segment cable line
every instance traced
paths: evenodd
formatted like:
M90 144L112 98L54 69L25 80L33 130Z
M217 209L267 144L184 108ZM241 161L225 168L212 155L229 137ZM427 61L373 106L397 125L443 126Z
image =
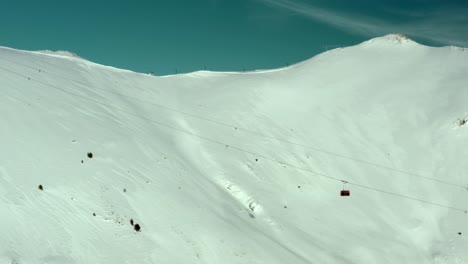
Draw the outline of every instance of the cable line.
M145 100L132 96L118 92L105 89L101 89L97 88L101 91L132 99L151 105L170 111L175 112L201 120L209 122L226 127L233 128L255 136L277 141L300 147L325 154L340 158L345 159L375 167L392 171L407 175L421 178L430 181L432 181L451 186L466 189L468 190L468 186L465 186L431 177L399 169L394 168L384 165L371 162L365 160L359 159L333 152L287 140L266 135L260 132L247 129L237 126L212 119L193 114L177 109L153 102ZM58 76L62 79L75 82L85 86L88 86L84 83L71 79L61 77L60 75L45 71L41 71L52 74ZM40 71L42 70L35 67L29 66L19 63L16 64Z
M435 206L441 207L466 213L468 212L466 209L463 209L455 207L445 205L417 198L392 192L363 185L351 182L347 182L347 184L348 184L361 188L374 191L379 192L398 197L415 201Z
M466 214L468 210L447 205L437 203L417 198L400 194L387 191L356 183L347 180L345 181L336 177L314 171L310 169L300 167L258 153L238 147L229 145L223 142L182 129L181 128L148 118L126 111L112 105L104 103L94 100L82 95L67 91L54 85L31 78L24 75L4 68L0 66L0 68L14 74L39 83L44 85L61 91L70 95L78 97L101 106L105 106L120 112L158 125L175 131L193 136L209 142L236 150L240 152L261 157L267 160L299 170L304 171L317 176L340 182L346 182L346 183L354 186L397 197L444 208L461 212Z
M386 165L375 163L365 160L352 157L326 150L295 142L284 139L266 135L260 132L251 130L241 127L190 113L164 105L142 99L129 95L118 92L100 88L98 87L94 87L104 92L128 98L164 109L164 110L174 112L197 119L212 123L218 125L234 129L261 138L273 140L291 145L296 146L316 152L324 154L343 159L345 159L377 168L391 171L406 175L420 178L429 181L435 182L449 186L460 188L468 190L468 186L466 186L432 177L425 176L420 174L395 168ZM57 76L65 80L74 82L86 86L88 85L84 83L76 80L61 77L60 75L49 72L30 66L15 62L8 61L10 62Z

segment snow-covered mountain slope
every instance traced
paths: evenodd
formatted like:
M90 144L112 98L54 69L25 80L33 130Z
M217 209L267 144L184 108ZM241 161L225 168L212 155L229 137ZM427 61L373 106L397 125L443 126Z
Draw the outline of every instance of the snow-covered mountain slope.
M295 263L468 263L468 189L468 124L463 124L468 118L468 51L453 47L435 48L423 46L401 36L390 35L347 48L333 50L288 68L247 73L224 73L200 72L162 77L150 76L103 66L75 57L0 48L0 215L0 262L5 263ZM340 197L340 189L350 189L351 197ZM130 219L141 226L140 232L135 231Z

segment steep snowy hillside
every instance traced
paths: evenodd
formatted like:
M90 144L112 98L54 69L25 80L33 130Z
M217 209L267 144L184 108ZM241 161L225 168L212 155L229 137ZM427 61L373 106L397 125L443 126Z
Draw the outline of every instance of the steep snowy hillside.
M0 47L0 215L0 263L279 263L380 263L468 263L468 161L468 69L468 50L454 47L434 48L420 45L399 35L388 35L351 47L329 51L299 64L283 69L243 73L198 72L164 77L145 75L95 64L68 53L29 52ZM352 196L340 197L342 188L350 190Z

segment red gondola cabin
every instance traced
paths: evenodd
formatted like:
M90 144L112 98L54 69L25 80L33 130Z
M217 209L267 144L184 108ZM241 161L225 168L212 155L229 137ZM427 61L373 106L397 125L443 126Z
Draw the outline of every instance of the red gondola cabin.
M350 196L350 191L348 190L341 190L340 195L343 196Z

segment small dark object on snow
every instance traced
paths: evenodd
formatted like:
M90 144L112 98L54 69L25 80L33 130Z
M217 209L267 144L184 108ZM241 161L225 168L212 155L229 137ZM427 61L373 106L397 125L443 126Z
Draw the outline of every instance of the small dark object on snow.
M93 216L96 216L95 212L94 214L93 212Z
M87 153L87 157L91 159L92 157L93 159L93 153L89 152Z
M43 190L43 186L41 185L39 185L38 188L39 190Z
M126 189L124 187L123 192L126 192Z
M84 163L83 159L82 161L81 159L81 163Z
M350 191L348 190L341 190L340 195L343 196L350 196Z
M139 224L135 224L134 226L134 230L138 232L141 230L139 229L141 229Z
M297 186L297 188L301 188L301 186Z
M258 162L258 159L256 159L254 160Z
M133 219L130 219L130 223L133 227L134 223Z
M458 235L461 235L463 233L459 232L458 231Z

